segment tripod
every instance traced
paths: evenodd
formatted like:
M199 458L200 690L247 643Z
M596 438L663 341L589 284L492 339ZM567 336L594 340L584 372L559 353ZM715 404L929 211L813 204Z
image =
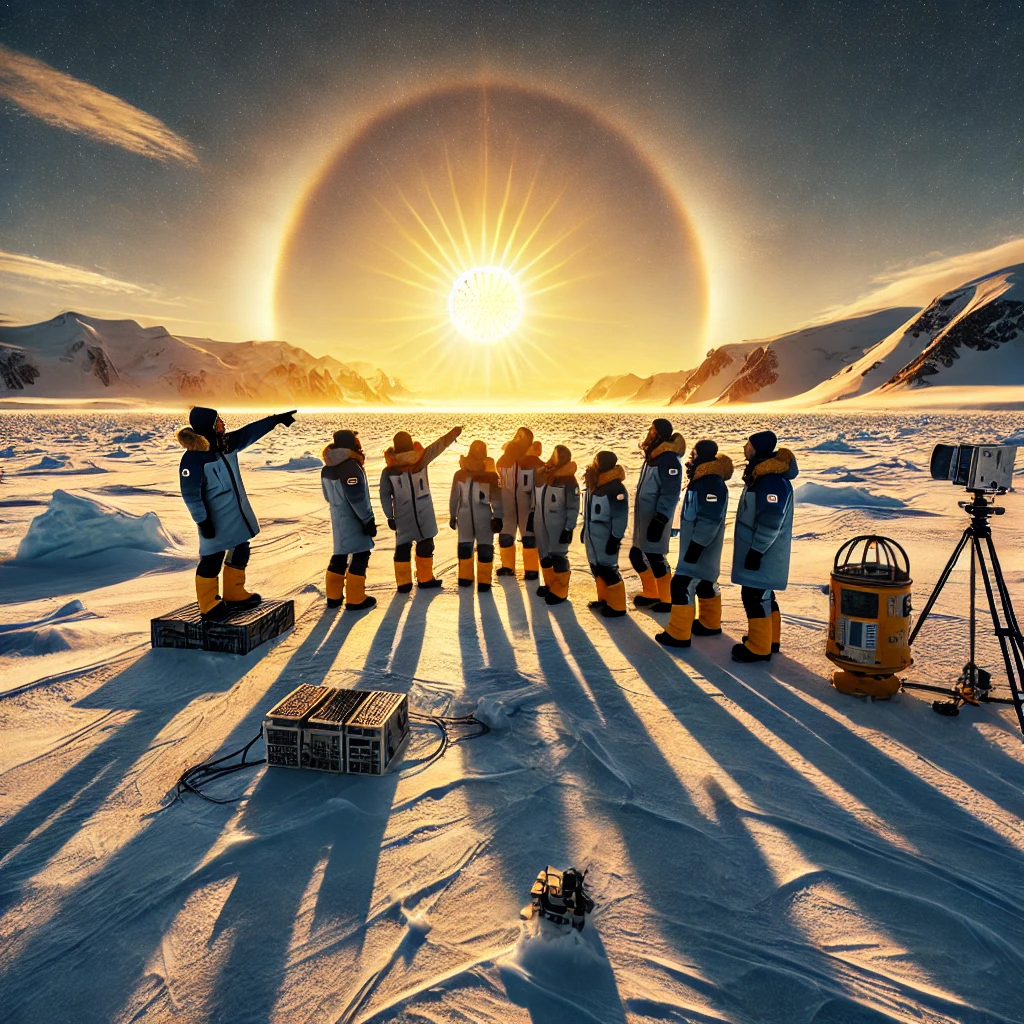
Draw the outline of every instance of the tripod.
M990 517L1005 514L1005 508L994 504L982 491L974 490L972 500L958 503L971 519L943 570L909 638L909 644L913 644L965 548L971 546L970 580L969 659L955 685L949 688L910 683L904 686L950 695L952 701L933 701L933 709L938 713L955 716L963 704L997 703L1013 705L1020 727L1024 734L1024 699L1020 690L1024 682L1024 637L1017 621L992 537ZM976 582L980 571L995 634L999 641L1011 694L1010 699L990 695L991 675L976 665L977 612Z

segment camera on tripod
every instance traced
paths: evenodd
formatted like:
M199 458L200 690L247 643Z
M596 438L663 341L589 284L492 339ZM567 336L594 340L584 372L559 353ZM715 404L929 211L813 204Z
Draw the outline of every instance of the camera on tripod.
M969 444L953 445L939 444L934 447L930 462L930 472L933 479L946 480L969 491L1002 494L1011 488L1017 448L1011 445L975 445Z

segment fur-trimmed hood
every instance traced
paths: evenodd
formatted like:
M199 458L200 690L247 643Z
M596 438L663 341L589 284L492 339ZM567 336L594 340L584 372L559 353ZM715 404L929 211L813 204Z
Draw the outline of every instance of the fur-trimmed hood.
M686 450L686 445L685 438L676 431L668 440L664 441L649 451L645 450L645 457L649 463L653 463L659 456L668 452L672 452L678 454L683 454Z
M462 480L471 479L480 483L486 483L496 487L501 485L495 469L494 460L489 457L478 459L474 458L470 455L460 456L460 467L455 476Z
M715 475L720 477L724 480L728 480L733 476L734 466L731 459L727 455L719 453L715 458L697 465L694 470L691 480L695 481L703 477Z
M187 450L205 452L210 450L210 444L208 440L197 432L190 426L185 426L178 430L176 437L180 445Z
M615 481L621 481L625 479L625 469L621 466L617 465L602 473L594 463L586 469L585 478L587 489L592 492Z
M413 450L404 452L396 452L393 447L389 447L384 454L386 467L415 472L424 454L425 449L421 443L417 441L414 445Z
M323 449L321 457L326 466L330 467L340 465L350 459L356 461L359 465L363 465L365 461L365 457L363 453L344 447L336 447L332 445L328 445Z
M798 473L795 455L791 450L784 448L779 448L776 452L764 459L748 466L749 480L754 481L769 475L781 475L793 480Z

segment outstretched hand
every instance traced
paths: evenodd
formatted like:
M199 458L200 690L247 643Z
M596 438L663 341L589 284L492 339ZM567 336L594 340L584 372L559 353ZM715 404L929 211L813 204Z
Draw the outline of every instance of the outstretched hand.
M279 414L275 418L277 423L289 427L295 422L295 414L298 410L295 409Z

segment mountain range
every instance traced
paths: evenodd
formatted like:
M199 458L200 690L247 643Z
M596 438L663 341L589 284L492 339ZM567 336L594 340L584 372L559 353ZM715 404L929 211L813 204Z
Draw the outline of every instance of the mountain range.
M710 350L700 365L682 375L683 381L668 397L644 398L643 389L652 380L676 378L680 374L657 374L645 379L629 374L602 378L581 400L587 404L714 405L784 401L791 406L809 406L874 394L939 385L963 387L1024 385L1024 265L1015 265L981 276L935 298L925 309L897 307L839 319L765 339L729 344Z
M362 373L330 356L314 357L303 349L281 341L224 342L171 335L164 327L143 327L133 320L105 320L67 311L47 321L32 325L0 328L0 397L17 393L43 398L131 398L147 400L207 400L239 404L278 402L333 405L387 405L412 395L402 383L380 369L367 369Z

